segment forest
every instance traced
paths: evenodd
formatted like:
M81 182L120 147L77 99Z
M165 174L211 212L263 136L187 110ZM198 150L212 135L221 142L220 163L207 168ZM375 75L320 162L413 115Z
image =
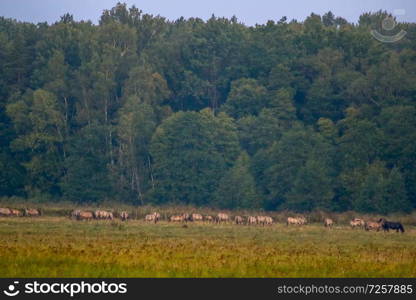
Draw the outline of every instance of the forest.
M321 16L313 13L302 22L283 18L249 27L235 18L221 18L214 16L205 21L198 18L172 20L144 13L138 8L119 3L111 9L103 11L98 25L88 21L75 21L73 15L65 14L54 24L41 23L33 24L0 17L0 198L47 202L101 203L108 200L138 205L178 204L227 209L249 209L309 211L315 210L372 212L377 213L410 212L416 208L416 29L415 23L398 23L396 29L406 31L404 38L394 43L383 43L372 37L370 29L384 30L380 27L388 12L364 13L355 24L329 12Z

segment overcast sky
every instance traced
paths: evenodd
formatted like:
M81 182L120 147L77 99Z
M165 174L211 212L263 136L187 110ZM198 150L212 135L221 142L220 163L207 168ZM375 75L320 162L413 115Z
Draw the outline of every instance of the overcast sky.
M397 12L397 21L416 22L416 0L253 0L249 1L243 0L206 0L202 1L196 0L124 0L129 5L135 5L146 13L163 16L173 20L182 16L187 17L198 17L206 19L212 15L230 17L234 15L242 22L248 25L262 24L269 20L278 20L283 16L287 16L289 20L294 19L302 21L312 12L322 14L330 10L337 16L341 16L352 22L357 22L359 15L368 11L386 10L392 13ZM112 7L119 1L115 0L0 0L0 16L37 23L46 21L52 23L59 20L61 16L67 12L74 15L75 20L90 20L97 23L102 11Z

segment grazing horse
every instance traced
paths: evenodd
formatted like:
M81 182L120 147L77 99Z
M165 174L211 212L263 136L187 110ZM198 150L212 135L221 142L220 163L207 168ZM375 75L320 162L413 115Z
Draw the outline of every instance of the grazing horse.
M152 222L154 222L156 224L160 219L160 214L156 212L154 212L154 213L146 215L145 217L145 221Z
M192 218L190 214L186 213L183 214L184 220L185 222L192 221Z
M171 222L183 222L188 223L186 222L191 221L191 216L189 214L185 213L181 215L175 215L170 217L169 220Z
M145 221L150 222L155 222L155 216L153 214L149 214L145 216Z
M304 217L299 217L297 218L298 220L299 225L303 225L307 224L307 219Z
M223 213L218 213L218 215L216 217L216 222L219 223L224 222L228 222L229 220L229 216L227 214Z
M122 211L120 214L120 217L122 221L127 221L127 220L129 216L127 212L126 211Z
M0 208L0 216L10 216L11 214L11 210L8 208Z
M298 218L288 217L287 220L286 224L287 226L291 224L298 225L299 223Z
M247 219L247 224L250 225L257 224L257 218L253 216L249 216Z
M24 215L27 216L33 217L36 216L40 216L41 214L40 210L36 209L25 209L24 211Z
M194 213L193 215L192 213L190 217L192 221L203 221L203 216L201 214Z
M75 210L73 211L72 211L71 215L71 219L78 219L79 214L80 216L81 210Z
M351 228L359 227L364 228L365 226L365 221L362 219L356 218L350 221Z
M380 221L379 222L375 222L369 221L365 223L365 230L369 231L370 230L374 230L379 231L382 227L382 225Z
M273 223L273 218L269 216L265 216L265 225L272 225Z
M76 216L77 220L92 220L94 217L94 213L89 211L79 211L78 215Z
M10 209L11 215L12 216L16 216L17 217L21 215L21 212L19 210L15 209Z
M333 222L334 223L332 219L328 218L325 218L324 222L324 226L329 228L333 226Z
M244 222L244 221L243 217L239 216L235 216L234 220L235 224L240 225L238 224L243 224Z
M177 215L175 216L171 216L169 219L170 222L186 222L185 217L184 215Z
M211 216L209 215L205 215L207 216L204 216L204 220L208 222L209 223L213 222L214 220L215 219Z
M94 217L97 219L106 219L113 220L113 213L111 212L106 211L102 210L97 210L96 212L95 210Z
M273 223L273 219L271 217L267 216L257 216L257 223L263 225L263 226L268 225L272 225Z
M266 221L266 217L264 216L257 216L256 219L257 219L257 223L262 225L263 226L265 225Z
M305 217L298 217L294 218L292 217L288 217L287 220L287 226L291 224L298 225L304 225L308 222L307 221Z
M404 233L405 230L404 229L403 225L399 222L390 222L382 218L379 221L380 224L384 231L388 231L391 229L396 230L396 232L399 232Z
M156 223L157 222L161 219L161 217L160 213L156 212L153 213L156 219Z

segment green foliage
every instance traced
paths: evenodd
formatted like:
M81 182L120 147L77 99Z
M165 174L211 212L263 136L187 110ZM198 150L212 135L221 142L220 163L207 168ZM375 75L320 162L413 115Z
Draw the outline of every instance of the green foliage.
M29 191L39 190L46 193L56 193L55 186L62 174L64 127L63 118L58 109L57 102L55 95L44 90L39 89L20 100L7 106L7 112L9 116L14 122L16 126L15 128L19 135L12 143L12 148L18 151L31 153L30 159L22 163L30 177L31 186L27 187Z
M319 209L328 210L333 209L331 201L334 196L334 191L329 168L322 162L316 159L308 159L303 167L301 167L297 173L293 183L287 194L287 200L284 206L297 211L310 211L314 209Z
M231 169L227 171L221 180L215 193L213 202L215 206L231 209L238 208L259 208L262 204L256 192L255 180L254 179L250 172L251 163L250 162L250 158L246 152L242 152Z
M70 140L69 154L65 161L65 165L66 171L60 183L63 195L67 199L76 202L99 202L111 197L111 187L106 163L108 160L106 157L105 137L103 137L105 130L99 125L93 124L83 128L80 134Z
M118 3L115 7L104 11L98 25L85 21L76 21L67 13L55 24L29 24L0 17L0 196L21 196L84 202L98 202L111 198L121 201L143 205L149 202L166 203L173 202L197 205L272 209L289 208L300 211L318 209L390 212L415 209L416 205L416 114L415 110L416 84L415 23L397 24L397 29L406 29L407 35L398 43L384 44L371 37L370 29L382 30L381 21L389 15L384 11L362 14L357 26L329 12L321 16L312 14L302 22L282 19L248 27L234 17L230 19L213 16L207 21L197 18L171 20L147 14L137 8Z
M206 205L216 189L221 176L231 166L239 152L239 147L237 133L231 119L222 113L216 118L211 110L207 109L200 112L179 112L164 121L157 129L152 139L150 149L154 162L154 173L156 180L155 202L178 202L191 203L199 205Z
M119 192L119 198L135 199L135 202L143 204L143 194L153 186L152 170L151 169L149 147L150 141L156 127L155 117L153 109L149 104L140 102L138 98L131 96L120 110L120 116L117 131L119 139L119 148L117 164L114 167L114 181Z
M226 102L223 107L225 112L231 116L237 119L245 116L252 115L256 115L260 112L261 108L266 105L266 96L267 90L263 87L258 84L255 79L239 79L239 80L232 82L231 89Z
M259 183L267 200L266 205L267 208L288 207L298 210L310 210L316 208L328 208L333 195L333 187L331 181L331 170L333 155L331 147L320 135L307 128L297 127L283 134L282 138L267 149L256 154L254 161L256 165L255 173Z
M370 120L360 118L359 113L356 109L350 108L347 113L347 117L338 123L340 129L342 134L338 141L339 145L339 149L341 154L342 164L346 169L365 165L372 162L380 157L380 153L383 147L384 141L383 134L376 124Z
M390 211L408 211L411 209L411 205L407 197L404 181L400 172L396 167L389 171L381 162L376 162L353 174L354 178L349 179L355 181L354 185L350 185L346 187L351 194L353 200L352 205L353 209L364 212L370 212L374 211L380 213L385 214Z
M261 110L258 116L250 115L237 120L237 123L239 127L240 141L245 150L252 155L256 153L259 149L263 149L268 147L280 138L282 134L296 124L296 110L293 104L291 89L282 88L276 91L272 91L266 107Z

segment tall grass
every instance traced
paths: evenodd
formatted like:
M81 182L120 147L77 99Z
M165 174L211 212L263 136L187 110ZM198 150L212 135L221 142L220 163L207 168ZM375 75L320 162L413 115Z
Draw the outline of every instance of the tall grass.
M338 225L331 229L326 229L320 224L314 224L301 227L276 224L270 227L252 226L241 226L229 224L189 224L186 228L179 224L172 224L165 222L150 224L137 220L131 220L124 223L120 221L74 221L64 217L43 216L38 218L0 218L0 277L7 277L416 277L416 228L407 226L405 234L374 232L368 232L361 230L353 230L343 225ZM284 218L282 213L274 217ZM165 210L171 214L170 207Z

